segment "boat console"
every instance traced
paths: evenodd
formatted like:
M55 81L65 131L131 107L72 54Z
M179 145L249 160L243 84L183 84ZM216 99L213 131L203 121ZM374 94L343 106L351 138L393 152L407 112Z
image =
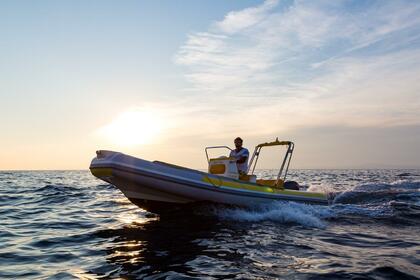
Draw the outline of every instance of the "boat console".
M208 173L230 178L257 184L263 186L267 186L280 189L288 188L285 183L286 182L286 178L288 171L294 148L294 143L290 141L279 141L277 137L276 140L272 142L268 142L257 145L251 158L247 174L239 174L237 168L235 158L223 156L215 158L210 158L208 152L211 149L227 149L232 152L232 149L227 146L216 146L206 147L205 151L208 163ZM287 146L287 150L282 162L276 179L257 179L257 176L254 174L261 150L264 147L270 147L273 146ZM296 189L295 183L292 189Z

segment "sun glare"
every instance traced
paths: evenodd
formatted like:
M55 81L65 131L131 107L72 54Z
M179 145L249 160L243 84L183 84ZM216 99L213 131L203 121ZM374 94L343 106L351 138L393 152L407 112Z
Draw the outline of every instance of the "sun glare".
M151 143L162 130L163 124L161 117L158 113L151 110L134 110L125 112L116 117L111 123L100 129L101 134L102 134L115 145L122 146L132 146Z

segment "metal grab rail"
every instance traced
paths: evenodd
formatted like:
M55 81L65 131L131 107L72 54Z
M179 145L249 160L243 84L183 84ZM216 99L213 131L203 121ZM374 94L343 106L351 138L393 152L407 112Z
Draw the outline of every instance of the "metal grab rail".
M284 182L286 179L287 175L294 149L294 143L290 141L279 141L277 137L274 142L265 143L257 145L251 158L248 170L247 171L248 175L251 170L251 175L253 175L257 164L262 147L272 146L283 145L287 145L288 147L277 176L276 183L277 185L278 183L281 178ZM283 173L284 170L284 175Z
M209 164L210 160L208 154L208 149L214 149L221 148L225 148L231 151L233 150L230 147L226 146L209 146L211 147L206 147L205 149L206 157Z
M277 184L281 176L286 162L287 160L287 165L284 174L283 181L287 180L286 179L290 163L293 153L294 147L294 143L292 142L290 142L288 146L288 149L286 153L280 169L277 178Z

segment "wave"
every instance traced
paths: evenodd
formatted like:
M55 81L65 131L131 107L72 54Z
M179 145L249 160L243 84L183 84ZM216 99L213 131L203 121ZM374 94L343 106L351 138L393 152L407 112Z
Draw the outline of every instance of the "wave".
M377 205L362 205L340 204L328 206L317 206L291 202L276 202L262 208L253 209L231 208L223 208L215 209L211 212L216 215L219 219L240 222L253 222L268 221L286 224L297 224L305 227L314 228L326 228L329 220L335 220L341 217L349 218L351 216L359 218L363 217L376 219L393 217L396 213L391 204ZM411 210L411 208L404 207L401 211ZM412 210L409 214L413 216ZM416 209L417 213L420 211Z
M348 273L350 272L341 271L326 273L322 273L309 275L308 279L310 280L314 279L318 280L341 279L397 279L414 280L419 279L414 275L409 273L409 271L401 271L394 267L385 266L381 266L366 272L354 272Z
M418 196L420 189L420 181L413 181L411 182L400 180L393 183L388 184L384 183L379 183L365 184L357 186L353 189L338 193L333 194L333 204L356 204L379 203L384 203L400 199L398 198L406 197L415 198L415 200L418 200Z
M339 204L335 205L332 205L331 208L336 217L351 216L363 217L376 218L388 218L394 215L392 208L389 204L379 204L381 205L373 204L358 205L346 204Z
M324 206L310 205L293 202L277 202L261 207L253 209L231 208L225 208L213 209L213 213L221 220L232 220L242 222L256 222L265 220L282 223L289 223L298 224L307 227L325 228L327 224L327 219L333 219L345 216L365 217L378 219L385 218L390 218L403 215L412 217L419 216L420 210L420 182L397 181L389 184L381 183L360 185L343 192L333 193L329 193L333 198L332 202L330 206Z
M302 225L308 227L324 228L326 226L322 219L334 216L334 215L327 206L318 206L303 204L292 202L276 202L265 206L250 210L249 209L233 208L229 208L215 209L214 212L221 220L231 220L247 222L254 222L266 220L283 223L293 223Z
M67 192L65 193L76 191L81 191L78 188L66 185L60 184L48 184L44 186L35 190L35 192L46 193L58 193Z

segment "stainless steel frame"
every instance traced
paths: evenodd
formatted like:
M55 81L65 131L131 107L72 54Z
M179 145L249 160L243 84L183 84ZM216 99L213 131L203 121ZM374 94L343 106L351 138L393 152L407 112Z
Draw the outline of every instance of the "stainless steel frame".
M233 150L230 147L226 146L209 146L211 147L206 147L205 150L207 161L210 162L210 160L208 154L208 150L210 149L225 148L231 151Z
M247 173L251 175L254 175L254 173L259 157L261 149L264 147L270 146L287 145L287 150L278 173L277 178L277 184L281 178L282 179L284 183L285 182L293 153L294 147L294 143L290 141L279 141L277 137L276 141L267 143L260 144L256 146L253 154L250 161L249 166Z

